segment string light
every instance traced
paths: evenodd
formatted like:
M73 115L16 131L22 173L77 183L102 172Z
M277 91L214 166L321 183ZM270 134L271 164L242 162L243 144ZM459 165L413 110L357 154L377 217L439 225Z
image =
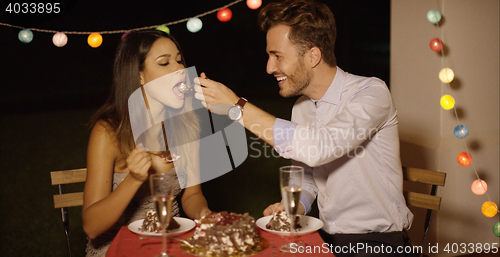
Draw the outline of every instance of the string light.
M465 150L458 155L457 160L460 165L466 167L472 164L473 169L477 178L472 184L471 187L472 192L477 195L481 195L486 194L488 201L484 202L481 208L481 212L487 217L494 217L499 212L498 207L491 199L487 191L487 184L484 180L480 179L479 175L472 161L472 157L468 151L467 143L465 139L469 132L467 126L460 124L457 112L455 108L455 99L451 96L446 94L441 97L440 103L443 108L447 110L453 109L458 124L454 129L454 133L456 137L464 141ZM449 68L442 68L439 74L439 79L449 87L455 76L453 70ZM431 23L437 25L439 28L439 23L442 17L441 13L436 10L430 10L427 14L427 20ZM445 55L443 51L444 46L442 42L439 38L435 38L430 41L430 47L433 51L440 52L443 59ZM500 237L500 222L497 222L493 227L493 234ZM442 62L444 65L444 60ZM443 7L444 9L444 2Z
M430 10L429 12L428 10L427 17L428 21L434 24L438 24L441 19L441 13L437 10Z
M163 25L161 26L156 27L156 30L159 30L164 32L168 34L170 34L170 30L167 26Z
M462 125L457 125L454 130L454 133L457 138L463 138L467 136L469 132L469 131L467 126L460 124Z
M27 29L23 29L18 33L18 37L21 42L26 43L30 43L33 39L34 36L31 30Z
M221 7L199 14L193 17L183 19L166 23L124 30L98 31L60 31L44 29L32 28L28 29L24 27L10 24L6 23L0 23L1 26L3 26L21 29L21 31L18 35L19 40L24 43L30 43L33 39L33 31L38 32L55 34L59 32L63 33L66 35L89 35L95 33L102 35L113 34L123 34L122 37L127 33L134 31L144 30L151 29L155 29L159 27L166 27L182 23L187 22L192 19L196 18L198 19L207 15L217 12L222 9L228 8L232 6L245 0L236 0ZM260 7L263 2L260 0L247 0L247 4L250 9L256 9Z
M433 51L437 52L441 52L442 48L443 50L444 45L442 41L438 38L435 38L430 41L430 47Z
M68 41L68 38L66 34L61 32L58 32L54 34L52 40L55 46L60 47L62 47L66 45Z
M460 165L464 167L466 167L470 165L472 161L472 157L469 153L465 152L461 152L457 157L457 160Z
M247 0L246 2L248 7L251 9L257 9L261 6L262 2L262 0Z
M483 214L487 217L491 217L490 218L495 216L497 212L498 208L497 206L494 202L490 201L485 201L487 202L484 202L481 209Z
M224 22L228 22L232 17L232 12L229 8L225 8L220 10L217 12L217 17L219 21Z
M452 82L454 78L454 73L452 69L448 68L443 68L439 73L439 78L443 83L447 84Z
M474 194L479 195L483 195L487 190L487 183L483 180L478 179L474 181L471 186L471 190Z
M103 40L102 35L98 33L93 33L89 35L87 41L89 45L93 48L97 48L98 47L102 44Z
M196 18L193 18L189 19L186 25L187 28L190 32L195 33L201 30L201 29L203 25L202 21L198 18L194 17Z
M494 225L493 230L494 235L497 235L495 236L500 237L500 222L498 222Z
M440 103L443 109L448 110L453 109L455 105L455 101L453 97L450 95L446 94L441 97Z

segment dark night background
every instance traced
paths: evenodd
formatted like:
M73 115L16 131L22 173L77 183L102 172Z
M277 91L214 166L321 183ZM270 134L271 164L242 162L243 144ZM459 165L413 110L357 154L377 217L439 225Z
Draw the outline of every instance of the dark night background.
M33 31L34 39L29 45L18 41L18 29L0 25L0 126L2 137L0 144L0 211L1 222L0 243L3 256L66 256L67 252L58 210L52 208L52 195L58 190L50 184L49 171L85 167L86 146L90 129L86 124L92 114L104 101L110 89L113 57L122 34L103 34L103 45L94 49L87 44L87 35L68 35L68 44L60 49L52 44L52 34ZM169 26L171 33L178 39L189 66L195 66L199 73L203 71L211 78L227 85L238 94L278 117L289 118L291 107L295 99L280 98L274 77L266 73L265 35L258 30L256 23L257 10L250 10L244 1L230 7L234 17L227 23L218 22L215 13L202 17L203 27L198 33L189 33L184 23ZM194 16L224 6L232 0L105 1L90 0L86 1L60 1L62 13L58 14L8 14L5 9L9 1L1 1L0 22L23 27L61 31L102 31L123 30L162 24ZM335 51L339 67L350 73L381 78L389 85L390 0L321 0L329 5L335 15L338 33ZM280 158L261 156L257 158L250 156L239 168L221 177L204 184L203 189L213 211L248 212L258 219L267 205L279 200L277 173L277 168L288 162ZM71 209L72 247L75 256L83 256L85 239L81 230L80 207ZM247 132L250 141L270 155L270 149ZM263 0L263 6L272 1ZM258 153L249 151L250 155Z

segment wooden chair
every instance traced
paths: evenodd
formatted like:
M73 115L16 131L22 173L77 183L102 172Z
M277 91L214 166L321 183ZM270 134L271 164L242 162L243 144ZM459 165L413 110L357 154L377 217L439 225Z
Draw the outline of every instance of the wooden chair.
M431 189L430 194L426 194L412 191L404 191L405 196L407 205L427 209L426 217L424 224L424 233L421 244L423 250L426 237L429 227L432 215L432 211L436 211L440 209L441 201L441 197L436 196L437 188L439 186L444 186L446 178L446 173L442 172L428 170L409 167L403 167L403 177L405 181L415 182L432 186ZM423 251L420 254L421 257L423 255Z
M51 172L51 177L52 185L58 185L59 193L53 196L54 202L54 208L61 208L62 221L67 241L68 246L69 256L71 257L71 253L69 233L69 222L68 207L81 206L83 205L83 192L66 193L66 185L69 184L85 182L86 178L87 168L83 168L81 169L65 170L59 171L55 171Z

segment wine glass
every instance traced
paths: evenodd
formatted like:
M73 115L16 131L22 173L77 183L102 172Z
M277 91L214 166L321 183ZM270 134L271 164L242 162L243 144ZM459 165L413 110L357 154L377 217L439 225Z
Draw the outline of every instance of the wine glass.
M284 252L290 252L292 248L292 244L294 243L295 222L298 209L300 202L300 197L302 189L302 184L304 177L304 171L303 167L299 166L295 166L286 166L280 167L280 186L283 202L285 209L290 221L291 225L290 231L291 235L291 240L290 244L282 245L280 250Z
M172 217L172 205L174 197L174 187L170 180L163 174L151 174L150 177L150 185L151 195L155 203L156 210L157 216L161 226L162 240L162 251L158 257L168 257L167 250L167 239L166 241L167 233L167 228Z

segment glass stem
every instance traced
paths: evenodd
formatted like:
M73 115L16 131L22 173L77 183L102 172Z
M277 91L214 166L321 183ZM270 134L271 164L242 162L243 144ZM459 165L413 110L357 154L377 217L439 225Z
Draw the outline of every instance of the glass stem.
M162 247L161 256L168 256L167 251L167 239L166 228L164 229L162 229Z

